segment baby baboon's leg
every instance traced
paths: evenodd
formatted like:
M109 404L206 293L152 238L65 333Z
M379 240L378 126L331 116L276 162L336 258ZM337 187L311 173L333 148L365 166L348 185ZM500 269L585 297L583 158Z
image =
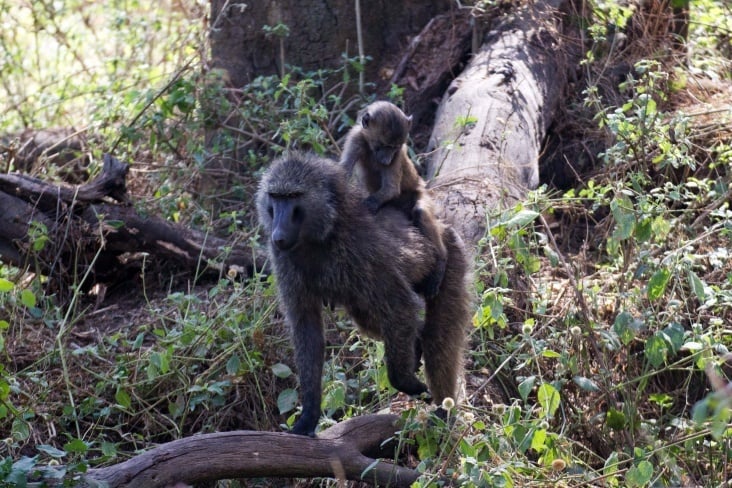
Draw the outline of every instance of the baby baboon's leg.
M437 293L444 276L447 256L447 251L444 244L440 225L430 210L423 207L423 200L417 200L414 207L412 214L413 223L420 231L434 246L437 252L437 259L433 268L417 287L418 291L424 294L427 299L434 297Z

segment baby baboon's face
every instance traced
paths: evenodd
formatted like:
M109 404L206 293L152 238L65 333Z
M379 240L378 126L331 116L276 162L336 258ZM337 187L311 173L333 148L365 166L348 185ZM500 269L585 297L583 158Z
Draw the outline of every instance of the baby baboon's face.
M391 164L396 154L406 142L411 125L412 118L407 116L395 105L389 102L380 101L369 105L362 117L361 121L368 144L378 163L384 165Z

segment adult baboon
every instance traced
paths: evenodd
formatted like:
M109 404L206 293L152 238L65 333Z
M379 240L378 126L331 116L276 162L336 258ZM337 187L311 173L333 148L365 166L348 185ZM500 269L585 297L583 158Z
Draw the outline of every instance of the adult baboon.
M366 205L374 213L386 204L400 208L432 243L438 252L438 258L432 271L419 286L427 297L436 294L443 276L447 251L443 242L443 226L434 215L433 203L426 189L425 184L408 155L406 143L412 119L394 104L384 101L378 101L369 105L360 116L360 121L348 132L341 160L349 179L357 163L360 168L365 186L369 194L365 201Z
M276 277L281 307L291 331L300 385L302 413L292 430L296 434L314 435L320 413L322 373L325 343L321 314L324 303L344 306L359 328L369 335L383 340L389 381L397 389L414 396L428 390L415 374L417 361L415 350L420 339L424 355L425 371L430 393L436 402L456 395L470 313L467 277L468 265L460 238L450 227L445 231L445 239L448 252L444 277L438 293L425 301L426 309L424 323L419 316L423 304L412 287L427 275L437 259L434 247L408 220L401 211L386 206L374 216L363 205L363 194L349 185L342 167L331 161L310 155L290 154L274 162L263 177L257 195L257 209L268 243L269 254Z

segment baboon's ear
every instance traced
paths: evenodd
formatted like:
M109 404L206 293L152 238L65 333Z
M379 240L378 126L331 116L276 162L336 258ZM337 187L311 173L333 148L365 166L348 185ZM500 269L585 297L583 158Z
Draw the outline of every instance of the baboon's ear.
M364 128L368 127L368 124L371 118L369 113L367 112L365 112L362 117L361 122L361 123Z
M410 114L407 118L408 129L409 128L411 129L413 117Z

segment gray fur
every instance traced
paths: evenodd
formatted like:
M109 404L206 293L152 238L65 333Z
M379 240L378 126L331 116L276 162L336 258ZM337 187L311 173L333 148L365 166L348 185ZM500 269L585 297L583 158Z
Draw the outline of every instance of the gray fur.
M438 294L427 301L424 325L419 316L423 302L413 289L433 268L437 259L434 247L409 221L401 210L385 207L373 216L363 204L363 194L348 185L344 169L333 162L310 155L291 154L274 162L262 179L257 196L257 209L268 243L269 253L277 280L281 308L291 329L303 406L302 414L293 429L294 433L313 435L320 413L324 344L321 311L324 303L344 306L362 332L384 341L389 381L397 389L413 396L426 392L428 387L415 376L419 359L416 354L421 335L426 375L432 396L439 402L447 396L455 397L470 314L469 295L466 281L468 265L459 237L450 229L445 233L448 252L445 275Z

